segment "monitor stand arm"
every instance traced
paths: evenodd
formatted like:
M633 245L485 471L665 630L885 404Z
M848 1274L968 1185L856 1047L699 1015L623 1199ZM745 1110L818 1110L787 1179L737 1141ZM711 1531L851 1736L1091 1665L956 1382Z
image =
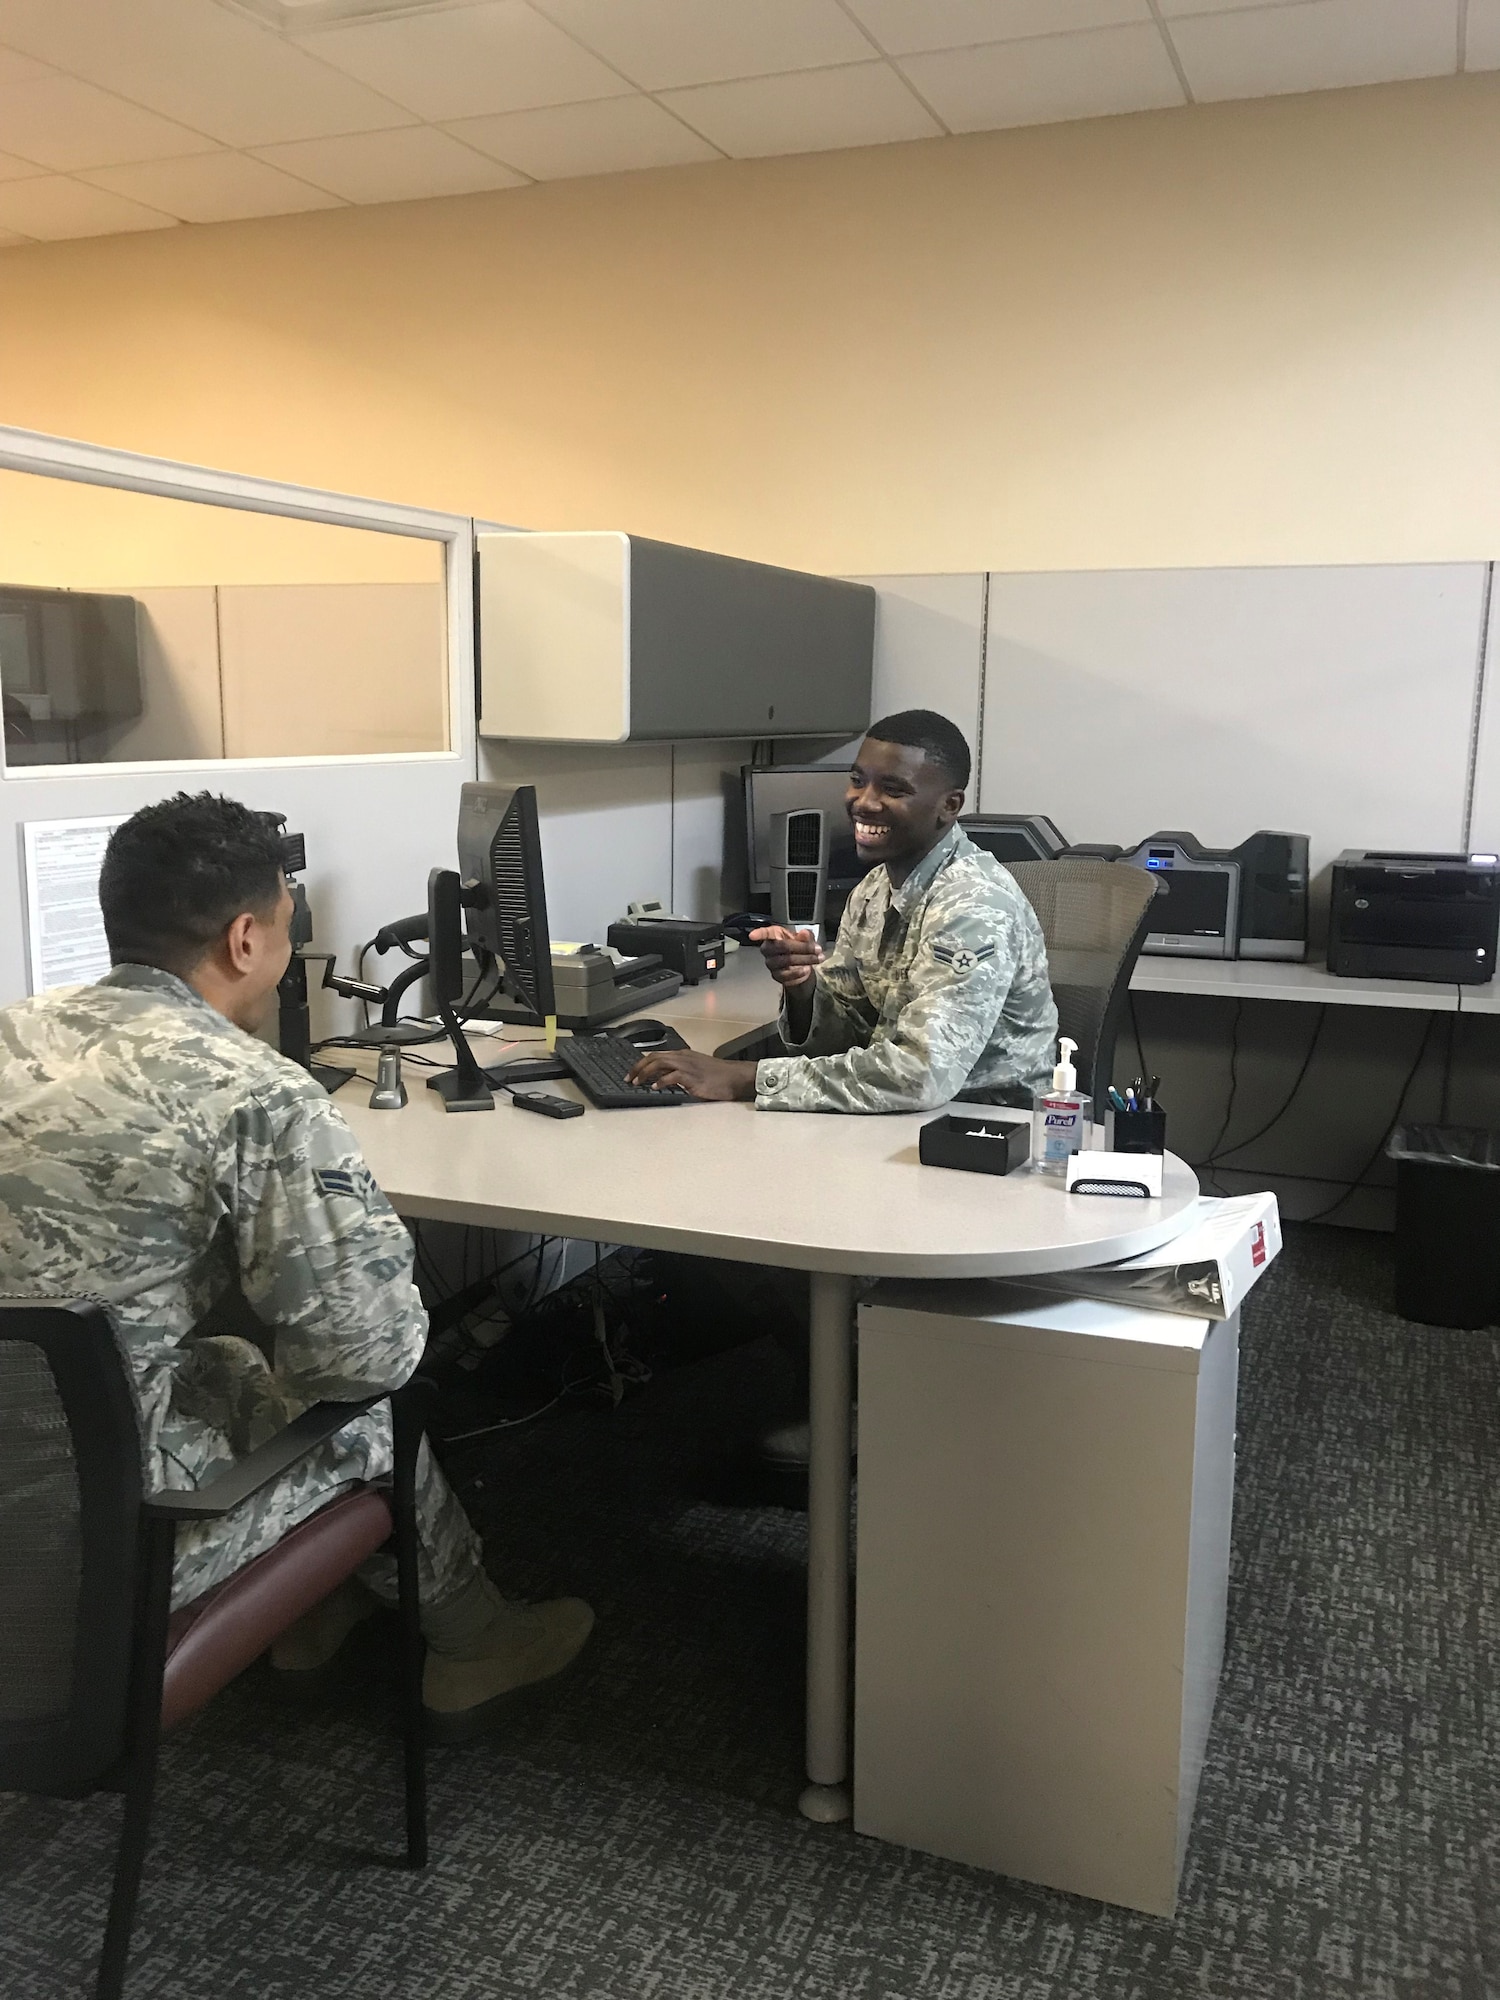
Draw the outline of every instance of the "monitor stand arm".
M457 1020L450 1001L439 1001L438 1012L453 1044L456 1056L455 1067L430 1079L428 1086L442 1096L447 1112L490 1110L494 1109L494 1094L470 1047Z

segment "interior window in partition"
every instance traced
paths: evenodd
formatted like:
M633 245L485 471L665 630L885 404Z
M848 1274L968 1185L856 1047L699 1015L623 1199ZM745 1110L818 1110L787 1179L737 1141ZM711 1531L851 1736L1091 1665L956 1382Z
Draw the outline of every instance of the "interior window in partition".
M0 472L0 689L5 767L11 770L99 764L432 752L450 747L443 545L414 538L271 516L10 472Z

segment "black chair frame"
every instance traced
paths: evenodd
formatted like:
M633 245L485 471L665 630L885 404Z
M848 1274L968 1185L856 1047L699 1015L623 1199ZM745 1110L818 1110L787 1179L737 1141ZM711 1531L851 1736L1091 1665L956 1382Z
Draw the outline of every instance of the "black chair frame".
M67 1419L78 1486L82 1557L70 1701L66 1717L0 1726L0 1788L73 1798L105 1789L124 1793L124 1815L97 1983L97 2000L120 2000L146 1853L158 1762L177 1524L221 1519L267 1487L362 1413L389 1399L393 1416L394 1464L390 1501L397 1563L407 1866L420 1870L428 1858L415 1472L432 1384L417 1377L398 1393L311 1407L268 1441L194 1489L144 1492L142 1441L127 1355L111 1314L92 1300L4 1301L0 1317L0 1342L22 1341L44 1353ZM13 1316L25 1325L10 1333L4 1323Z

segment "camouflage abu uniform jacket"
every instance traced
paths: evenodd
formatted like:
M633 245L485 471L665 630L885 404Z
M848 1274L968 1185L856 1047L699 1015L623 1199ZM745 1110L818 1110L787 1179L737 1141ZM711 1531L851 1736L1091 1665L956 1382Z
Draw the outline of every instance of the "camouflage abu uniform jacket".
M0 1295L97 1295L114 1309L134 1368L150 1489L196 1486L212 1468L248 1451L317 1399L351 1400L400 1385L421 1359L427 1320L412 1281L412 1242L365 1167L352 1135L324 1091L301 1069L226 1019L182 980L157 969L123 964L94 986L63 989L0 1010ZM390 1470L389 1413L383 1406L361 1418L224 1522L180 1527L174 1602L195 1596L268 1546L341 1484ZM477 1544L457 1502L429 1463L423 1477L424 1597L445 1595L468 1577Z
M783 1005L781 1033L797 1054L760 1061L755 1102L762 1110L906 1112L936 1107L964 1090L1023 1100L1053 1069L1057 1026L1043 938L1035 913L1010 874L953 826L896 889L884 865L874 867L851 894L834 947L817 971L811 1026L803 1043L792 1042Z

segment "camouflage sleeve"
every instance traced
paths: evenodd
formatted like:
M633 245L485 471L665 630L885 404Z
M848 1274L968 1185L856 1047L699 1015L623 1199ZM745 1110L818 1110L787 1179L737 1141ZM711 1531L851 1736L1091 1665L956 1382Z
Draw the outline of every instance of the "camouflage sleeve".
M877 1019L869 1003L858 968L857 952L853 942L862 903L857 890L847 907L834 944L816 973L812 1014L807 1036L798 1043L790 1032L786 1001L783 997L778 1025L783 1041L800 1055L825 1057L868 1044Z
M413 1252L409 1236L372 1177L343 1118L324 1095L277 1087L254 1095L239 1107L222 1136L216 1188L232 1228L243 1294L260 1319L275 1330L275 1367L278 1378L305 1400L357 1398L401 1385L423 1354L427 1319L412 1280Z
M774 1058L758 1064L756 1103L763 1110L881 1113L921 1111L948 1102L962 1089L993 1034L1017 968L1022 942L1014 916L988 907L947 914L934 910L912 965L908 985L892 1018L878 1029L868 1046L833 1055Z

